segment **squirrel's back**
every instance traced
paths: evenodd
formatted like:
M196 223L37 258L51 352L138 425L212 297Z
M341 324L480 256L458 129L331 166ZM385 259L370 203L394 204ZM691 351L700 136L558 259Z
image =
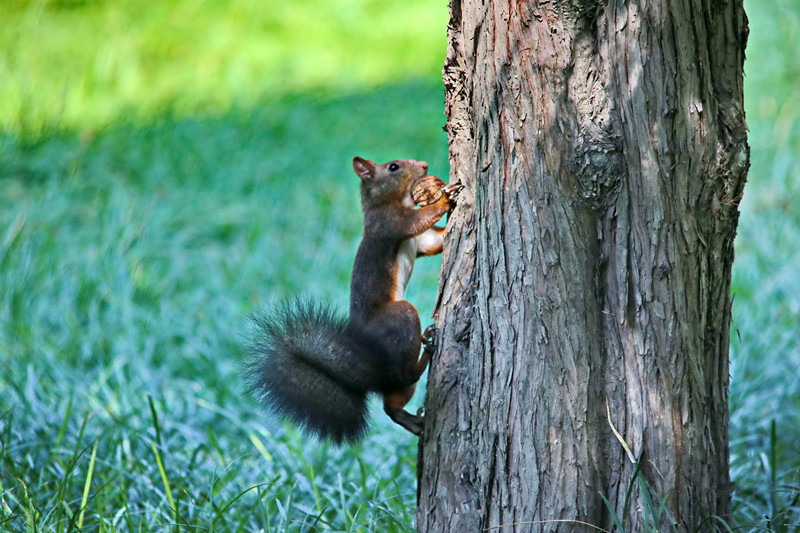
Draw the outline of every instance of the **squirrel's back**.
M253 357L247 369L247 376L251 391L280 416L285 417L322 438L337 442L358 440L368 429L367 393L380 391L388 376L391 365L387 358L391 357L381 345L379 339L374 339L330 307L307 300L296 300L278 308L269 314L262 314L252 317L254 329L250 349Z

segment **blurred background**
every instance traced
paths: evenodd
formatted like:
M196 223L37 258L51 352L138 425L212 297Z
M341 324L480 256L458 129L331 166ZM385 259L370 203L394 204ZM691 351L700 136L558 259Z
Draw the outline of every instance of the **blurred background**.
M415 498L416 440L377 415L369 439L354 448L339 449L312 441L260 412L243 392L239 376L247 313L287 296L309 293L347 307L350 270L361 227L356 178L349 165L354 154L382 161L405 156L428 160L432 174L448 175L441 69L446 47L447 4L442 0L295 0L289 3L272 0L0 0L0 530L161 530L173 523L192 530L411 531ZM731 459L737 527L788 532L800 525L800 116L800 4L795 0L747 0L751 28L745 84L753 163L742 204L733 287L731 418ZM419 260L409 293L424 319L431 313L440 259Z

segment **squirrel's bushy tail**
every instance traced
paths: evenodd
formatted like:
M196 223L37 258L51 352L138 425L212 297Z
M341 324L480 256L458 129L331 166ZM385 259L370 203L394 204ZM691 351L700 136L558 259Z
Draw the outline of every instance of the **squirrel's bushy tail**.
M252 359L247 368L247 378L251 391L279 415L323 438L338 442L359 440L368 428L367 394L386 379L385 360L380 348L364 339L364 335L356 332L347 319L330 307L307 300L294 300L272 311L251 317L254 326L250 347Z

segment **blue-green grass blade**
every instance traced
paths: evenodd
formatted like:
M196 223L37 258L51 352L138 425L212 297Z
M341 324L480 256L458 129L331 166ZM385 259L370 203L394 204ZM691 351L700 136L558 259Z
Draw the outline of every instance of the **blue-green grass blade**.
M80 507L80 511L77 524L78 529L82 529L84 520L84 516L87 504L95 463L99 441L99 435L95 441L92 451L88 468Z

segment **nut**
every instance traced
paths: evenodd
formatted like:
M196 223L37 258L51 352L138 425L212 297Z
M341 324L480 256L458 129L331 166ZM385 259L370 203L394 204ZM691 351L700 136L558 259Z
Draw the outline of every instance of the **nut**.
M412 184L411 191L412 198L419 206L424 207L434 203L440 199L443 194L441 190L446 184L443 180L433 175L426 175L419 178Z

